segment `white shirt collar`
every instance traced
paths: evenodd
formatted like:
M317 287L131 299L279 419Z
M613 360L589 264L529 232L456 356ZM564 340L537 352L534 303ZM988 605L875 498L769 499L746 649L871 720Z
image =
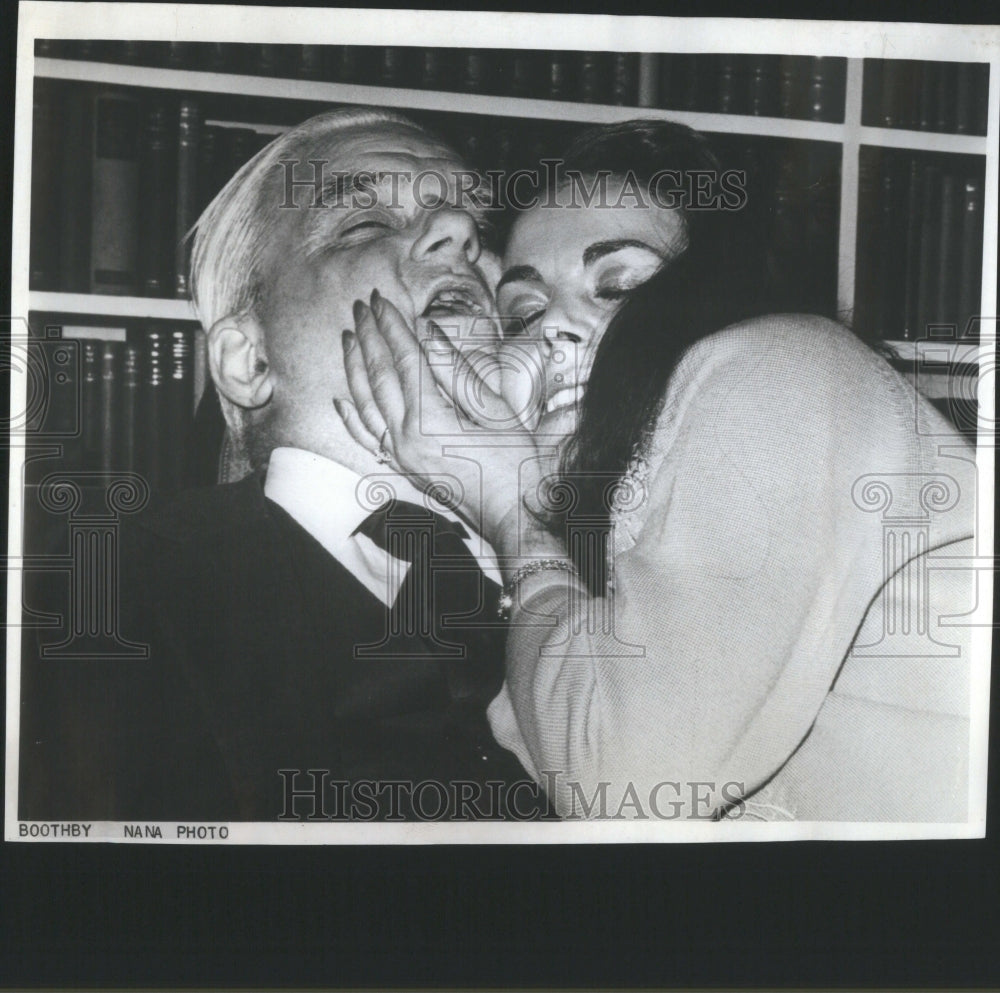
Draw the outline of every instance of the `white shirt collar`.
M380 483L391 487L395 498L422 506L428 505L427 499L407 478L390 470L362 477L353 471L323 456L297 448L279 447L271 453L264 486L265 496L280 506L310 534L374 595L388 605L394 601L409 564L390 566L390 556L364 535L354 534L359 525L385 502L374 488ZM479 535L471 534L465 542L487 576L498 584L502 583L493 550ZM459 517L447 507L431 502L432 508L451 520L460 521Z

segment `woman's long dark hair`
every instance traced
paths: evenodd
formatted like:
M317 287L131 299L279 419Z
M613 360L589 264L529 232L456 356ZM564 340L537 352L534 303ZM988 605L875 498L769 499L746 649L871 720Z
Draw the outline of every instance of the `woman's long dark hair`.
M577 496L571 514L606 535L610 531L609 479L623 475L658 415L671 376L684 352L695 342L737 321L771 311L761 244L741 225L739 211L720 207L698 209L689 204L680 207L687 233L687 248L632 293L616 314L599 344L582 403L578 428L565 449L561 469L562 480ZM674 122L636 120L588 129L564 154L565 167L592 177L606 171L623 178L633 174L645 190L650 178L664 170L721 174L722 168L702 135ZM577 538L568 542L577 566L595 595L604 595L605 564L601 541ZM562 532L567 522L552 520L555 528Z

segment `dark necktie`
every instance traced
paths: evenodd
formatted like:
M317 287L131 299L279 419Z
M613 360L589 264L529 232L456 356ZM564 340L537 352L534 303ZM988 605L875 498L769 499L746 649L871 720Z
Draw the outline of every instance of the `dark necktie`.
M443 663L454 699L477 698L485 703L498 692L503 678L503 654L506 626L495 617L499 587L485 576L463 539L469 536L464 526L417 504L393 500L364 520L354 532L364 534L395 559L411 563L393 605L387 610L385 638L379 644L359 646L358 657L432 659Z

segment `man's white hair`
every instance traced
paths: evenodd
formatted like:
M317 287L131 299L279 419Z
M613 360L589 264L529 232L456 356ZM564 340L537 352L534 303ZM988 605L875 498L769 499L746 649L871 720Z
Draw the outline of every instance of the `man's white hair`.
M284 173L281 160L292 160L298 167L296 173L297 183L312 174L306 170L307 158L317 158L317 147L340 131L382 124L399 124L423 134L425 130L401 115L375 108L344 108L317 115L278 137L238 170L201 215L191 232L194 236L191 263L191 284L193 301L201 324L207 331L221 318L245 313L252 309L255 294L264 274L259 270L270 217L284 196Z
M275 139L239 169L204 211L187 237L193 236L190 283L195 310L206 333L221 319L251 313L265 274L261 269L270 223L285 194L283 159L293 161L297 183L312 175L307 159L323 158L339 131L388 124L401 125L423 135L427 131L402 115L378 108L341 108L315 116ZM220 395L221 405L229 431L228 452L231 468L221 474L234 479L246 473L250 465L246 412Z

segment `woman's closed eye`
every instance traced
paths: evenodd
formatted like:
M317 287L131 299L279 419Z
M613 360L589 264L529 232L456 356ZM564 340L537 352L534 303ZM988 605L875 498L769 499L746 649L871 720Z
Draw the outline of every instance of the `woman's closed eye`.
M656 273L660 263L658 259L648 261L640 265L618 265L610 267L599 274L595 282L593 294L596 299L609 301L621 301L632 291L649 280Z
M502 330L502 335L504 339L527 335L533 332L547 312L547 303L537 298L517 298L505 300L501 295L498 306Z
M600 267L595 266L592 291L594 298L604 301L620 301L630 292L650 279L662 265L662 259L658 253L644 247L630 246L618 250L607 256Z

